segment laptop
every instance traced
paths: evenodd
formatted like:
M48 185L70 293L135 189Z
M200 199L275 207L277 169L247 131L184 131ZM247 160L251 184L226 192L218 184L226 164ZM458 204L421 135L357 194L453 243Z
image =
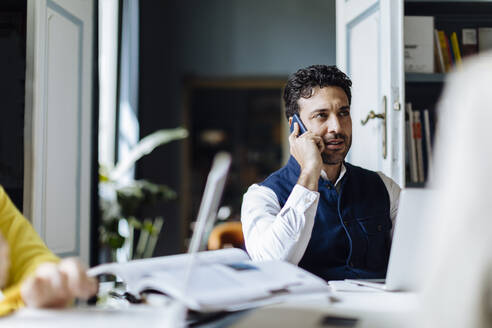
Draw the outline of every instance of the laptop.
M211 169L209 173L200 206L197 219L188 250L188 252L193 254L203 249L206 244L206 240L204 240L204 235L208 230L214 223L216 218L220 200L221 200L228 172L231 162L231 157L229 153L223 152L219 152L214 158Z
M186 295L190 287L193 271L197 264L196 254L203 248L206 243L204 236L208 227L213 225L215 221L218 209L231 163L231 157L229 153L223 152L219 152L214 158L211 169L208 176L203 196L201 201L197 218L188 251L189 257L184 278L184 289L183 293ZM165 315L162 322L162 327L186 327L198 321L204 320L201 318L187 318L188 308L180 301L176 299L169 303L165 311Z
M420 255L424 254L419 250L424 241L427 225L425 211L434 192L432 190L416 188L409 189L403 189L400 194L399 208L394 229L386 279L345 279L347 283L390 291L415 291L419 286L421 279L420 274L422 270Z

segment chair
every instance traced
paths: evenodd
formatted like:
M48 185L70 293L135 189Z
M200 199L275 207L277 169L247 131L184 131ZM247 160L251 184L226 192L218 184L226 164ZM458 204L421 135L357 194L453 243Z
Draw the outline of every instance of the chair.
M208 240L208 250L214 250L231 247L240 248L244 249L245 245L241 222L237 221L228 222L222 223L213 228Z

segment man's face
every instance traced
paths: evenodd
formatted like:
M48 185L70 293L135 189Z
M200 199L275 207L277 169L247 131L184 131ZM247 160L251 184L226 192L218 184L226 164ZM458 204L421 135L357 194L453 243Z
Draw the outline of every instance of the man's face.
M326 147L322 154L324 164L333 165L341 163L344 159L350 148L352 140L352 124L348 99L346 93L339 87L331 86L327 86L322 88L317 87L313 88L313 95L309 98L301 98L298 100L299 110L299 115L306 128L319 136L323 138Z

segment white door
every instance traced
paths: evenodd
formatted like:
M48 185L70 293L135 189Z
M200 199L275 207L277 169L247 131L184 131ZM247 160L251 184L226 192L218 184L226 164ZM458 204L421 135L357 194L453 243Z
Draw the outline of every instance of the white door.
M26 162L25 205L24 212L51 250L61 256L80 256L84 261L89 262L89 253L91 164L92 158L91 144L92 118L92 78L93 31L94 21L92 0L28 0L27 42L26 93Z
M353 80L352 93L351 113L353 124L353 138L352 147L347 159L351 163L369 169L383 172L401 185L404 181L404 154L403 141L404 111L400 103L403 99L403 63L402 58L403 52L402 37L403 5L401 0L337 0L337 65ZM360 121L366 120L372 110L376 116L364 124Z

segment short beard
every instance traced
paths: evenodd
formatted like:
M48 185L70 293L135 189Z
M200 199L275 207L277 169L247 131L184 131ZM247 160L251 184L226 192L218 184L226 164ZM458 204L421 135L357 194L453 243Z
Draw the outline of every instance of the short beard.
M335 138L342 138L344 141L347 148L345 153L341 154L341 158L337 155L333 156L328 154L324 152L321 153L322 160L325 165L337 165L343 162L347 154L351 147L352 140L350 136L347 136L339 134L335 136L337 137Z
M324 153L321 153L322 160L324 164L329 165L337 165L344 161L345 156L340 160L336 161L332 159L329 155L323 152Z

